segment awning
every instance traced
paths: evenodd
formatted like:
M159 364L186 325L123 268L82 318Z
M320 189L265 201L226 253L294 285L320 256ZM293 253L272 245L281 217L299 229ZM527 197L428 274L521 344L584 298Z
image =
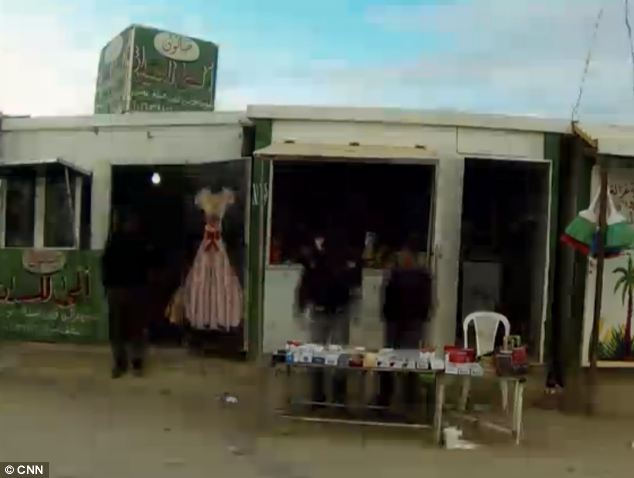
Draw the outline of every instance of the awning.
M91 171L87 170L61 158L48 158L46 159L22 160L0 159L0 176L9 176L23 172L30 169L39 174L62 172L67 169L84 176L91 176Z
M595 149L599 154L617 156L634 157L634 127L630 127L617 125L597 125L585 123L577 123L573 125L574 133Z
M294 157L317 160L353 159L364 160L382 160L393 161L402 160L436 162L437 158L436 153L422 146L418 147L364 145L342 145L307 143L274 143L254 152L254 156L275 159L287 159Z

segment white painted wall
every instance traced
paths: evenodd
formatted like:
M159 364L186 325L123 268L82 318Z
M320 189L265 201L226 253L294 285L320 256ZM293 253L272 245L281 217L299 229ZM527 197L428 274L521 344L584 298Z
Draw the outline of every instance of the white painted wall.
M159 113L157 114L107 115L79 117L3 119L0 149L3 153L2 159L15 160L59 157L84 168L92 171L92 230L91 249L102 249L107 236L110 208L111 166L129 164L174 164L201 163L241 158L242 128L240 124L241 115L217 113Z
M456 323L464 159L468 156L489 157L493 159L539 159L543 157L544 134L532 131L508 131L492 129L446 126L434 126L406 123L337 121L321 120L317 121L276 119L273 123L272 142L294 141L298 143L347 145L354 141L362 145L402 146L407 147L424 146L437 157L436 204L433 245L435 260L433 265L435 306L427 337L429 343L439 346L454 342ZM292 312L288 286L289 280L296 280L295 274L284 273L269 266L265 274L265 308L264 313L265 351L280 346L289 338L306 339L306 332L292 322ZM364 281L364 298L361 307L364 322L351 329L351 339L374 341L381 328L378 310L377 281L368 276Z
M457 149L458 153L466 155L485 155L504 156L510 159L542 159L544 152L544 137L543 133L532 132L510 131L491 130L471 128L458 128Z
M357 142L363 145L399 146L414 147L418 145L426 146L428 150L437 152L444 151L456 152L456 127L430 127L418 125L403 124L318 121L303 121L281 120L273 122L272 142L283 142L289 140L305 143L347 145L352 142Z

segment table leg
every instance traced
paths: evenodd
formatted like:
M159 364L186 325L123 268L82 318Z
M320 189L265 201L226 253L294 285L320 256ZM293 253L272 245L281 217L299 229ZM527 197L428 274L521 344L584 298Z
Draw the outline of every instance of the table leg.
M506 378L501 378L500 381L500 387L502 399L502 410L506 413L508 412L508 408L509 386L509 380Z
M513 432L515 439L516 445L519 445L521 437L523 420L523 405L524 383L520 380L515 381L514 397L513 420Z
M444 409L445 391L445 387L444 374L437 374L435 380L435 399L434 422L434 437L436 444L441 445L442 441L443 407Z
M365 370L361 371L357 378L359 380L358 385L358 389L357 391L358 395L356 400L359 407L358 409L360 414L363 414L363 406L366 405L366 385L367 375Z
M285 404L287 408L287 412L290 412L292 407L292 367L289 365L286 366L285 389Z
M471 376L466 375L460 377L461 385L461 394L460 401L458 407L459 411L464 412L466 411L469 396L471 387Z

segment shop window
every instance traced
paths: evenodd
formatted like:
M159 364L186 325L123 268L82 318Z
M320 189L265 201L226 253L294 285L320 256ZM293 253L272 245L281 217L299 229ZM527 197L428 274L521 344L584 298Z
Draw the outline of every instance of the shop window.
M0 179L0 247L25 248L88 248L90 241L90 204L91 184L90 179L70 172L67 179L65 174L57 171L53 174L49 173L45 176L36 176L35 170L25 170L17 172L13 171Z
M67 175L62 174L46 177L45 197L44 232L44 247L71 248L75 246L75 207L77 206L75 196L75 191L76 177L73 175Z
M4 181L6 185L5 228L5 247L34 247L35 205L35 176L24 176L22 177L12 177Z
M316 235L324 233L334 233L340 238L344 247L357 256L363 256L365 267L381 269L389 266L394 259L397 251L413 237L422 256L427 254L431 220L434 167L429 165L373 163L288 161L277 161L274 165L272 198L271 232L269 258L270 264L297 263L304 247L309 246Z

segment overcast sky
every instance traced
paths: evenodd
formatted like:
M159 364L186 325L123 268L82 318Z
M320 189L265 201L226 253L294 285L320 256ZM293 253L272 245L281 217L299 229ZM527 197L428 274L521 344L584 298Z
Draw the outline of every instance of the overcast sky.
M0 109L6 114L56 115L91 114L99 50L130 23L140 23L214 41L220 45L217 109L240 109L254 103L378 106L433 109L447 109L569 118L578 90L583 66L592 35L592 26L602 3L606 8L580 111L581 119L616 122L634 122L634 84L624 17L624 0L178 0L107 0L0 0Z

